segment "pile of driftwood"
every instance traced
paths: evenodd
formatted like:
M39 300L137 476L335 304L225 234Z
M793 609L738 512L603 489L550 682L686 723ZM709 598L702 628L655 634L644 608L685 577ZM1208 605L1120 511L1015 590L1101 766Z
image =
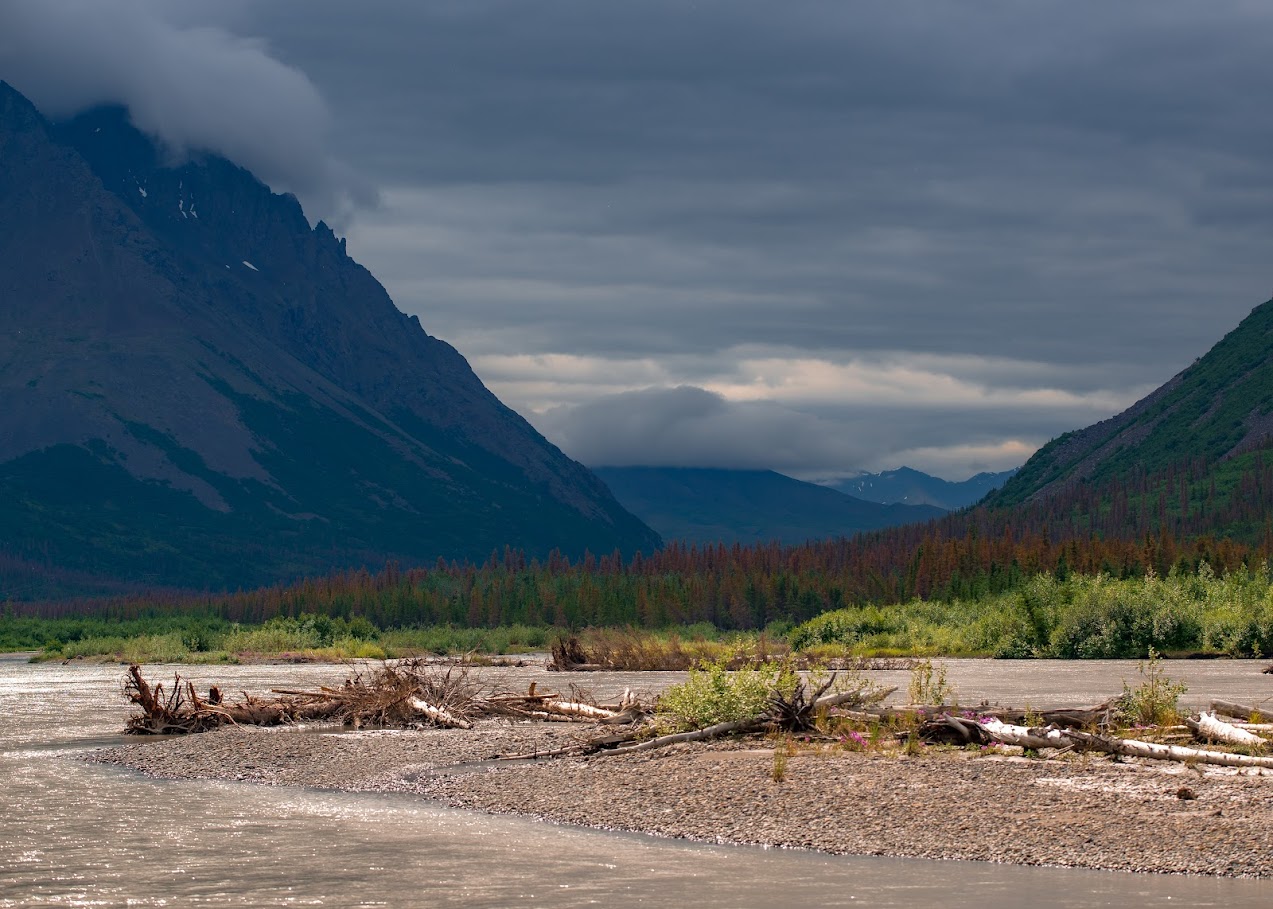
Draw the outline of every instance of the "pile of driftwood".
M137 665L129 667L124 693L140 710L128 720L126 731L135 734L176 734L201 732L227 725L275 725L297 722L327 722L359 727L437 727L468 729L481 718L585 723L598 727L570 745L551 751L497 756L507 759L630 753L738 734L785 732L817 734L827 718L885 725L903 737L933 743L1014 745L1037 751L1096 751L1114 755L1236 767L1273 769L1270 749L1273 723L1264 723L1254 707L1220 701L1178 726L1139 731L1136 739L1112 734L1118 719L1116 701L1083 708L1034 712L984 705L965 711L952 706L881 706L892 690L859 683L850 691L835 691L835 673L817 685L802 680L790 694L772 693L764 709L753 717L662 735L649 722L655 711L628 692L615 704L597 704L586 693L572 687L570 695L537 691L533 682L525 693L492 689L462 665L440 667L421 661L405 661L353 673L341 686L311 690L275 689L269 699L246 694L231 702L214 686L202 698L191 683L176 676L171 686L147 683ZM1224 751L1175 744L1182 739L1230 746Z
M1112 755L1234 767L1273 769L1273 758L1265 754L1273 743L1265 736L1273 732L1273 724L1250 722L1260 716L1254 707L1213 700L1210 710L1185 720L1183 725L1143 730L1143 737L1170 739L1191 738L1203 743L1217 743L1239 747L1241 751L1218 751L1113 735L1110 731L1114 702L1078 710L1046 711L1040 723L1027 727L1010 711L982 708L961 714L938 707L917 729L920 740L931 743L980 744L1007 744L1037 751L1097 751Z
M271 698L255 697L244 692L240 700L229 702L215 686L202 698L191 683L176 676L171 686L146 682L138 665L129 667L124 690L127 699L141 709L127 720L126 733L147 735L199 733L227 725L277 725L299 722L325 722L360 727L403 728L433 726L468 730L478 718L493 717L622 725L643 719L649 713L629 691L616 705L597 705L577 690L565 697L553 692L537 692L533 682L526 693L510 693L491 689L461 664L439 667L423 661L409 660L354 673L340 686L313 690L273 689Z
M625 754L658 749L685 742L704 741L732 735L781 732L798 733L815 731L820 720L831 711L876 705L895 690L862 683L846 691L834 691L837 675L833 673L814 688L808 680L801 680L790 694L775 692L770 695L763 711L750 718L722 722L700 728L653 736L650 725L633 727L624 731L598 735L557 750L496 756L505 760L533 759L546 757Z

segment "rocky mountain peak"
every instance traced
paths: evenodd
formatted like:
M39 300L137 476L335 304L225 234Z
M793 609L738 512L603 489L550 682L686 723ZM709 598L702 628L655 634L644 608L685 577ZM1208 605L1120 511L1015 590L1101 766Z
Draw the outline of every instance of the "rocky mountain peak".
M132 126L121 108L102 108L53 127L17 92L4 85L0 90L0 388L9 406L0 423L0 549L113 576L139 566L165 583L212 585L251 583L368 561L479 558L507 544L533 552L652 548L658 537L619 506L599 479L566 457L485 388L458 353L396 308L383 288L322 221L311 228L296 197L274 193L249 172L218 156L196 154L178 162ZM97 483L82 500L50 505L48 480L71 465ZM168 560L145 557L158 544Z

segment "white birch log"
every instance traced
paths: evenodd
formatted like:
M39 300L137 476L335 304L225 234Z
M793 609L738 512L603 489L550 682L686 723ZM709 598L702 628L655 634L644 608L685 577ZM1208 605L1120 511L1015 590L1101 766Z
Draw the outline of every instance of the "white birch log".
M1221 720L1214 714L1202 711L1197 721L1189 723L1190 728L1200 737L1211 740L1263 749L1267 744L1266 740L1251 732Z
M1228 716L1247 721L1252 721L1253 717L1262 713L1257 707L1218 700L1213 700L1210 705L1211 712Z
M451 728L466 729L472 729L472 724L457 717L447 711L418 698L413 697L408 700L410 707L439 725Z
M613 719L618 712L581 703L564 701L555 701L547 700L542 702L540 706L547 712L576 717L595 720Z
M1050 748L1061 749L1074 747L1074 743L1063 730L1052 727L1042 727L1032 728L1004 723L997 719L990 719L980 724L994 742L1034 749Z
M1273 769L1273 758L1228 753L1095 735L1070 730L1066 735L1075 740L1076 746L1121 755L1174 761L1186 763L1202 763L1229 767Z
M1052 728L1029 728L1009 725L996 721L990 721L981 724L994 741L1031 748L1061 748L1072 747L1085 750L1094 750L1126 756L1244 768L1251 767L1273 769L1273 758L1234 754L1090 734L1074 730L1064 730Z
M820 697L815 701L813 706L815 710L824 709L845 705L851 708L859 706L868 701L873 702L881 701L896 690L896 687L870 692L858 691L853 691Z

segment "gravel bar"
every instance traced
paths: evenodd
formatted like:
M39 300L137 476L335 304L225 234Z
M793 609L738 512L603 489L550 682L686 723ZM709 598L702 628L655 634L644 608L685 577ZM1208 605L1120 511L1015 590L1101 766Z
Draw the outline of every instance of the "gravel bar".
M828 853L970 860L1131 871L1273 878L1273 775L1076 754L1049 760L935 748L915 757L807 746L788 758L782 781L774 781L774 747L761 738L692 744L632 755L492 762L493 755L557 749L593 731L587 726L483 721L470 731L444 730L343 732L297 728L269 729L239 727L95 752L89 760L122 765L159 778L231 780L345 790L411 793L455 807L533 816L561 823L706 841L810 849Z

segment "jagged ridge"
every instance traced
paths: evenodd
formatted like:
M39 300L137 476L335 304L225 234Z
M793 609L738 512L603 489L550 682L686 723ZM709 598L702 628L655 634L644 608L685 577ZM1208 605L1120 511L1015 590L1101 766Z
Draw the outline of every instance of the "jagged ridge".
M394 307L386 292L321 221L312 231L296 199L274 194L245 170L212 155L174 166L116 110L98 110L55 129L16 91L0 82L0 387L6 403L0 426L0 546L17 558L115 577L215 587L261 582L388 558L419 562L442 558L480 558L506 544L535 553L651 549L659 538L624 510L590 472L561 453L484 387L459 354Z

